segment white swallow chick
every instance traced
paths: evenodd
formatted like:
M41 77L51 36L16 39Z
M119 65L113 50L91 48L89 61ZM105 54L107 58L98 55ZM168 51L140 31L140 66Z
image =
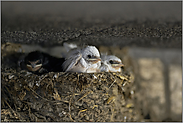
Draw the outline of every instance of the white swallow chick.
M62 66L63 70L66 72L74 72L91 73L98 72L100 71L101 61L100 54L98 50L95 46L87 46L86 48L80 49L79 48L70 50L68 53L68 54L65 59L65 61Z
M101 56L102 62L100 69L101 72L121 72L121 67L125 65L124 64L123 65L121 59L113 55L106 55L102 54Z

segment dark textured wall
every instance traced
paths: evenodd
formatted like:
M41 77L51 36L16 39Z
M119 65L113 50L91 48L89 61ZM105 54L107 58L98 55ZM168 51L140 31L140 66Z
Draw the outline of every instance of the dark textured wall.
M37 2L33 1L35 2L2 2L2 14L10 15L10 16L22 14L43 14L60 15L68 17L80 17L85 18L89 17L106 18L123 18L128 20L135 19L146 19L157 20L162 19L167 20L181 20L182 18L181 13L182 3L181 1L171 2L170 1L166 2L161 2L157 1L151 2L128 2L124 1L116 2L62 2L64 1L56 2Z

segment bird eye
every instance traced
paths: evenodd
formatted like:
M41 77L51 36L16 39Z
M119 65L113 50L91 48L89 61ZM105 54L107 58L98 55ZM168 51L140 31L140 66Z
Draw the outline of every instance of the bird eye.
M88 55L88 58L91 58L91 55Z
M113 64L113 61L111 60L108 62L111 64Z

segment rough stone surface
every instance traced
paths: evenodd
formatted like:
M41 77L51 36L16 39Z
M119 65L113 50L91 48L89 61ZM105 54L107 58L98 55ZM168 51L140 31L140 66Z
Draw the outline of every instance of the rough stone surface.
M151 117L153 121L161 121L161 120L166 118L165 115L166 114L165 95L164 81L163 72L163 66L162 62L158 59L150 59L142 58L137 61L139 65L139 72L138 76L140 79L140 83L139 83L141 87L137 90L139 95L136 97L139 97L143 99L139 99L143 106L144 106L143 108L145 111L143 111L145 115L147 113L151 114ZM145 108L149 108L147 109L145 110Z
M122 46L120 47L129 46L154 47L169 48L181 48L181 43L182 29L181 22L175 22L143 21L126 21L120 20L115 22L111 22L104 19L98 22L94 20L92 21L87 21L79 19L70 20L68 17L66 20L60 19L56 19L59 17L52 17L42 16L44 17L26 15L10 19L3 15L2 18L2 28L1 39L2 43L9 42L27 44L38 44L42 46L47 46L62 45L63 42L73 42L81 45L86 44L94 45L99 46Z
M182 72L181 65L170 65L169 68L170 85L170 93L171 93L170 97L171 101L171 106L172 118L175 122L177 119L181 119L181 117L182 116L178 115L182 113L182 92L181 94L182 90Z
M181 116L182 110L181 108L182 104L182 82L181 59L181 51L179 50L169 50L165 49L161 50L144 49L136 49L130 48L129 53L132 59L132 63L134 67L135 77L136 75L135 81L135 85L136 89L135 93L136 106L141 110L146 122L147 121L180 121L182 120Z

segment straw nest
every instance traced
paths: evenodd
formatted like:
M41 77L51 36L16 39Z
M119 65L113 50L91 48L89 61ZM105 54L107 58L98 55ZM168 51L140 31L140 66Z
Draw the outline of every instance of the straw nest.
M48 121L69 121L84 122L88 121L97 122L109 122L116 121L120 122L129 121L137 121L136 113L134 109L132 88L134 80L134 76L128 72L116 73L105 72L97 73L78 73L56 72L51 72L40 76L36 75L24 70L18 71L16 69L16 64L15 62L21 54L16 52L10 48L8 48L12 50L8 50L2 49L6 46L2 45L1 49L2 53L1 60L2 58L1 79L1 93L2 97L1 104L2 108L1 111L1 121Z

